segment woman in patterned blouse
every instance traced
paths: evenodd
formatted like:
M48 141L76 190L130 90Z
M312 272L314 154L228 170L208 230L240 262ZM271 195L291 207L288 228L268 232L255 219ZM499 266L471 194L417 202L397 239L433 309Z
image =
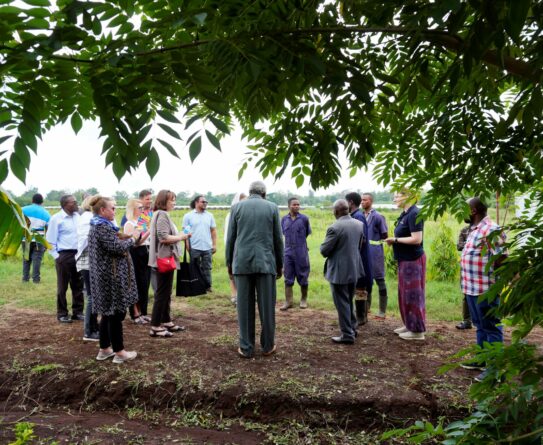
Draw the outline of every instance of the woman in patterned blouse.
M93 297L93 312L101 314L100 329L100 349L96 359L105 360L114 356L113 363L121 363L135 359L138 354L134 351L126 351L124 348L122 322L126 315L127 308L138 301L138 297L133 265L129 252L130 248L136 244L136 240L130 236L120 234L119 229L114 222L115 218L115 205L114 200L97 195L92 198L90 204L94 215L91 221L88 241L91 293Z

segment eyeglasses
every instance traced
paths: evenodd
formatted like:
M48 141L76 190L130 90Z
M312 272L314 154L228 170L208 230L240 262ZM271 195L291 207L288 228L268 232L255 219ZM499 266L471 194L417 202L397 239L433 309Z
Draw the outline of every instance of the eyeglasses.
M207 201L200 201L201 203L206 204L209 202Z

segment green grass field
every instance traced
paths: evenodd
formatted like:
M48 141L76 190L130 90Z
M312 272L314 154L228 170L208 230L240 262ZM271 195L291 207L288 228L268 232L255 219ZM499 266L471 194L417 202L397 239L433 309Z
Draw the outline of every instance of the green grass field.
M46 253L42 267L42 281L39 285L21 282L22 265L20 250L18 257L0 259L0 307L32 308L36 310L54 313L56 304L56 275L52 258ZM310 217L313 233L308 240L311 264L309 303L312 308L334 310L329 286L322 274L324 260L319 252L319 247L324 238L326 229L334 220L332 212L327 210L311 209L304 212ZM458 282L442 282L427 280L426 297L428 318L436 320L455 320L460 318L462 297ZM216 297L189 299L190 304L200 307L212 303L212 298L226 298L230 294L227 271L225 266L223 233L226 210L213 210L218 229L218 250L213 261L213 286ZM388 312L398 315L397 294L397 281L392 277L387 276L389 299ZM431 261L430 248L436 233L438 222L426 221L424 233L424 242L429 264ZM385 211L384 213L389 223L389 233L392 233L393 221L398 217L399 211ZM446 223L452 230L453 236L457 235L462 225L450 219ZM184 211L174 211L173 216L174 221L180 228ZM278 301L284 300L284 285L282 279L278 284ZM372 307L375 312L377 306L377 293L375 289ZM299 300L299 287L295 285L295 300Z

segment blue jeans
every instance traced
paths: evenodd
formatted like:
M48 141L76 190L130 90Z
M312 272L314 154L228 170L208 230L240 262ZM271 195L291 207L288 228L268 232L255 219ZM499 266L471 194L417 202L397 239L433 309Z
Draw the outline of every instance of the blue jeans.
M488 313L490 310L498 306L499 302L498 298L491 302L490 303L486 300L478 302L479 295L466 295L466 299L469 307L469 311L471 315L472 321L476 328L477 344L482 347L484 342L503 342L503 330L501 325L500 327L501 320L494 315Z
M32 264L32 278L34 283L40 283L40 270L43 257L45 250L45 246L39 243L33 241L29 245L29 256L27 261L25 257L26 246L26 242L24 240L22 243L23 257L23 275L22 280L26 282L29 281L30 275L30 268Z

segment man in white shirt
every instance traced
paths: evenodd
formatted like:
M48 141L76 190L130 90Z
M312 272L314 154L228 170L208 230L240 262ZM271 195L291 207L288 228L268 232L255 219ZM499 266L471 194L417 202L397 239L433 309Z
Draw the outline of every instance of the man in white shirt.
M60 198L61 211L51 217L46 237L52 248L49 252L55 260L57 276L57 319L62 323L70 323L74 320L84 321L83 311L84 307L83 285L80 274L77 270L75 257L78 247L77 227L79 219L77 202L73 195L65 195ZM69 316L66 295L69 284L72 292L72 317Z

